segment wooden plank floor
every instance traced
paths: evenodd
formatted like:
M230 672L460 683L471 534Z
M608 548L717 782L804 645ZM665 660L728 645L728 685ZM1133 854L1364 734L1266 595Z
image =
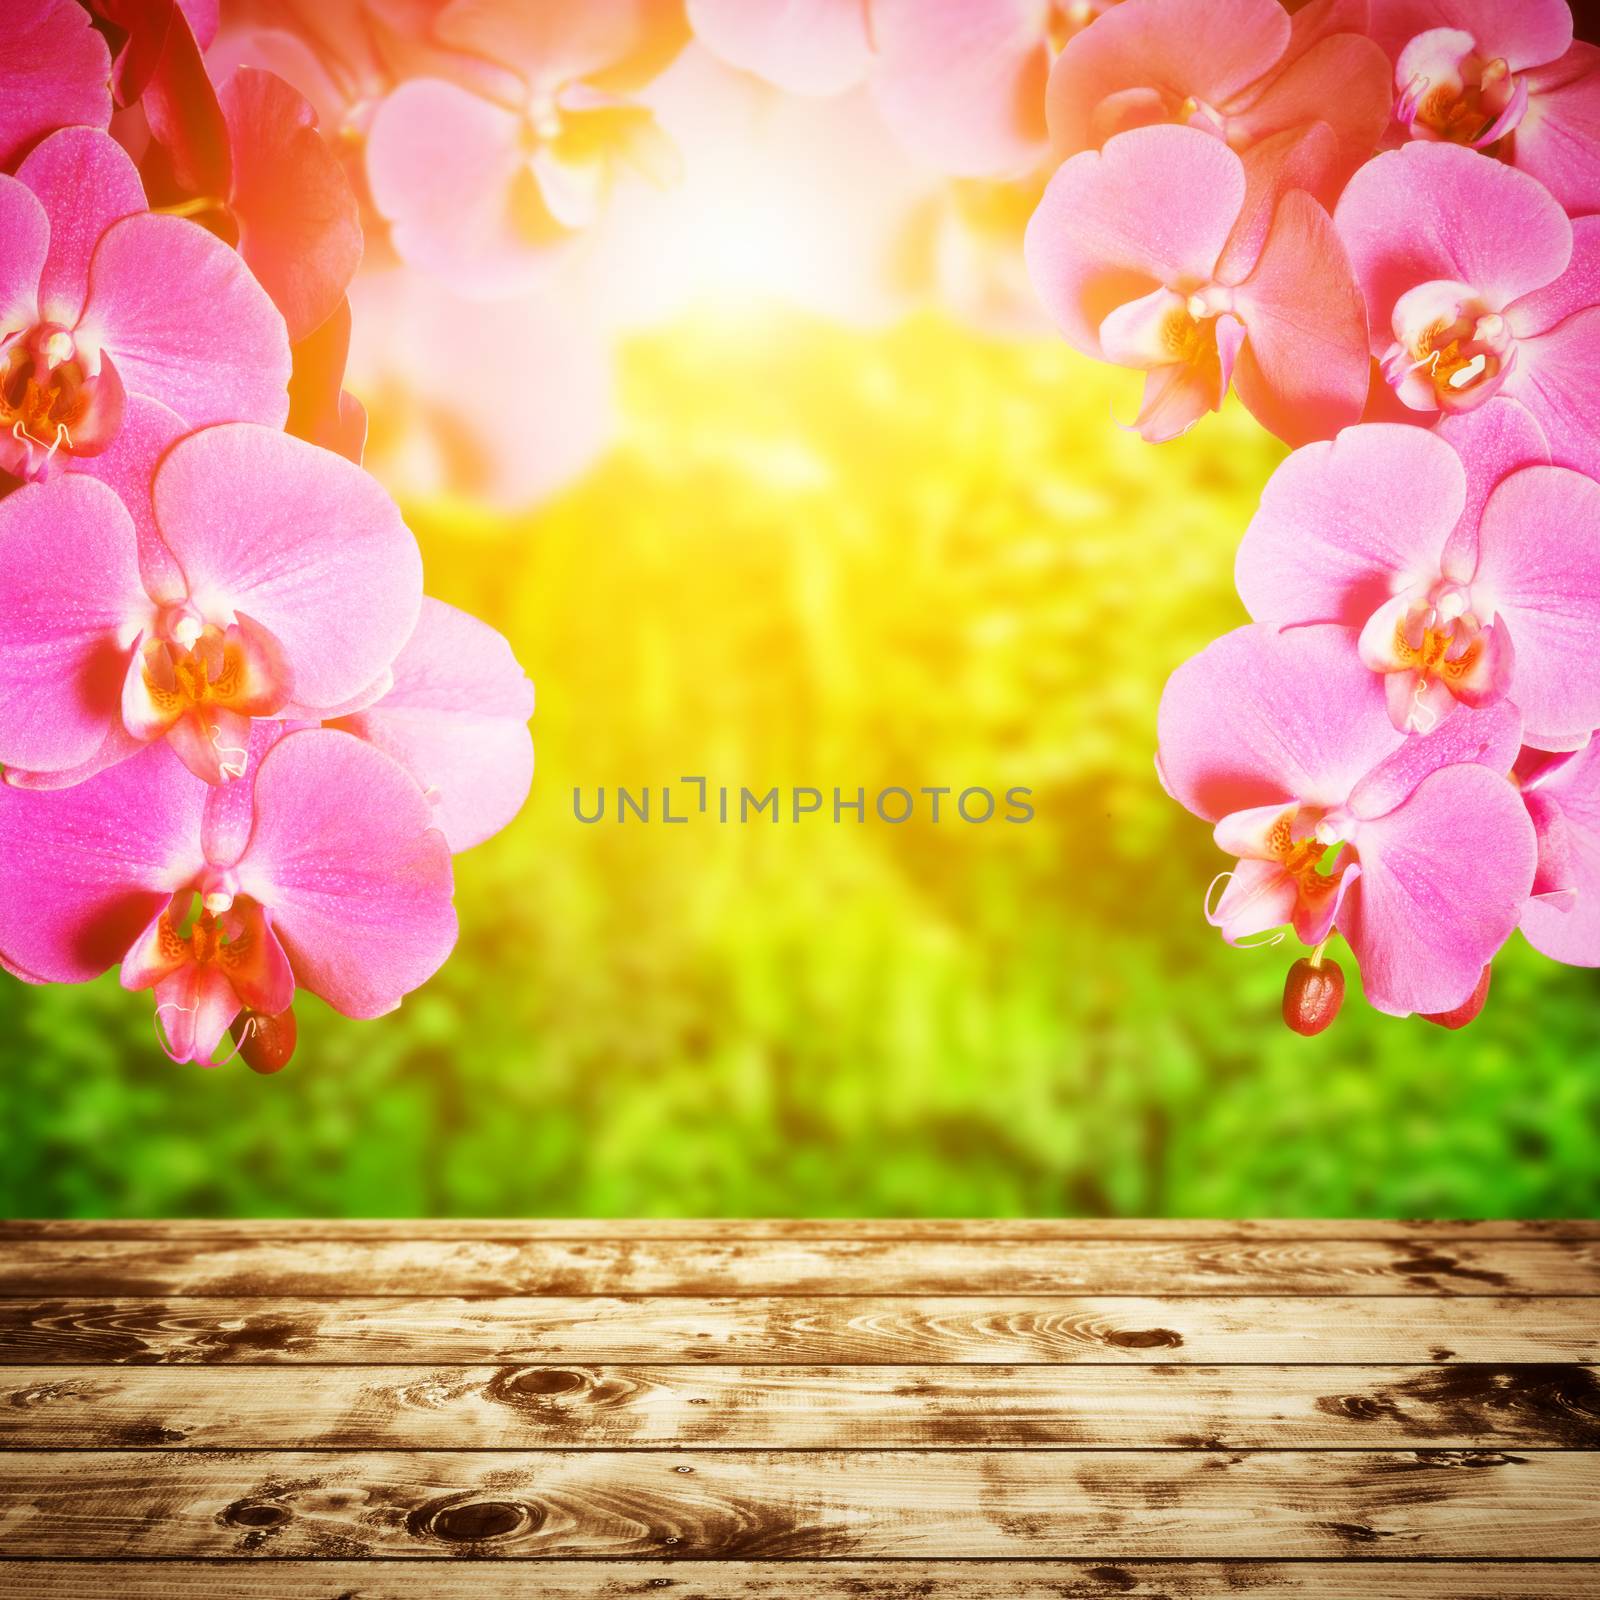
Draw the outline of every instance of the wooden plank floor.
M1031 1600L1035 1597L1327 1597L1331 1600L1596 1600L1600 1595L1600 1223L486 1223L13 1223L0 1225L0 1595L55 1600L471 1600L658 1595L674 1600Z

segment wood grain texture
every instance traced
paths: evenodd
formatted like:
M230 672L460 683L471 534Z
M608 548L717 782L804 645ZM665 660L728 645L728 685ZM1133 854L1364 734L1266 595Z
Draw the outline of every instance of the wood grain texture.
M1600 1310L1582 1298L1183 1297L1163 1299L1019 1295L986 1297L503 1298L340 1299L327 1301L200 1298L0 1300L0 1366L55 1364L459 1364L565 1362L731 1362L761 1364L1126 1362L1130 1363L1600 1362Z
M638 1600L644 1596L670 1600L1213 1600L1244 1595L1250 1600L1593 1600L1600 1592L1600 1564L1344 1562L1331 1563L1069 1562L540 1562L506 1559L489 1564L464 1562L448 1567L391 1562L326 1561L107 1563L10 1563L0 1573L4 1593L16 1600L82 1600L89 1594L122 1600Z
M0 1255L0 1293L13 1296L196 1295L258 1296L407 1295L678 1295L808 1293L988 1294L1015 1293L1330 1295L1600 1295L1600 1241L1543 1238L1441 1243L1422 1241L1161 1241L791 1240L757 1241L535 1241L345 1240L286 1242L54 1239L9 1241Z
M377 1239L626 1241L631 1240L933 1240L1031 1241L1111 1239L1304 1241L1309 1240L1489 1240L1541 1238L1600 1239L1600 1221L1589 1219L1439 1219L1404 1221L1385 1219L908 1219L317 1219L0 1219L0 1239L285 1240Z
M1600 1449L1600 1374L1579 1365L1377 1367L904 1367L544 1366L302 1369L12 1368L0 1385L0 1449L117 1448L296 1449L758 1448L792 1450L1056 1447L1148 1449L1403 1448L1409 1446Z
M1573 1452L1024 1452L435 1452L368 1454L313 1452L12 1452L0 1481L0 1557L280 1556L449 1558L506 1555L582 1558L689 1557L748 1560L949 1557L1116 1560L1126 1558L1265 1559L1355 1557L1600 1559L1600 1454Z

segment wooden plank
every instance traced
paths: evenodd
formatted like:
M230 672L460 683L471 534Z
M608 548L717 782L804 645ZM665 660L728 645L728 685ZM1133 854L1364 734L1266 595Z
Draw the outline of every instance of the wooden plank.
M0 1387L0 1449L169 1447L373 1450L406 1449L654 1448L881 1449L1060 1447L1195 1449L1460 1447L1600 1449L1600 1374L1586 1366L1261 1367L736 1367L539 1365L508 1367L301 1368L14 1368Z
M0 1300L0 1365L172 1364L458 1364L562 1362L740 1362L750 1364L1162 1362L1236 1363L1600 1362L1600 1318L1592 1301L1578 1298L1111 1298L1018 1296L981 1298L901 1297L600 1298L241 1300L210 1299Z
M1577 1452L1028 1452L420 1452L408 1455L319 1452L12 1452L0 1477L0 1555L8 1557L447 1557L510 1555L585 1558L690 1557L749 1560L878 1558L1259 1559L1425 1556L1459 1560L1600 1558L1600 1454Z
M977 1240L835 1241L390 1241L122 1241L12 1240L0 1253L0 1294L36 1298L47 1295L509 1295L844 1293L986 1294L998 1292L1132 1294L1584 1295L1600 1293L1600 1242L1538 1239L1444 1244L1372 1241L1243 1242L1107 1240L999 1243Z
M9 1563L4 1570L5 1592L19 1600L78 1600L95 1593L127 1600L619 1600L661 1595L662 1600L1216 1600L1243 1595L1253 1600L1529 1600L1593 1600L1600 1591L1600 1564L1394 1562L1371 1560L1287 1563L1135 1562L540 1562L508 1560L453 1565L333 1561L102 1563Z
M286 1240L311 1239L576 1240L896 1240L900 1239L1055 1240L1126 1239L1209 1240L1493 1240L1539 1238L1600 1239L1600 1220L1588 1219L1225 1219L633 1219L264 1219L0 1219L0 1239Z

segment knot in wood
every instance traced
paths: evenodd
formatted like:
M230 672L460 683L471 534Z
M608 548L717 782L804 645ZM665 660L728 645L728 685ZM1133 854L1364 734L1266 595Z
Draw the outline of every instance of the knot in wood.
M415 1535L457 1545L478 1544L507 1539L537 1528L543 1522L543 1512L535 1507L516 1501L454 1497L420 1506L408 1519L409 1530Z
M228 1525L251 1529L276 1528L292 1520L293 1513L288 1507L274 1501L245 1499L231 1503L221 1514L220 1520Z

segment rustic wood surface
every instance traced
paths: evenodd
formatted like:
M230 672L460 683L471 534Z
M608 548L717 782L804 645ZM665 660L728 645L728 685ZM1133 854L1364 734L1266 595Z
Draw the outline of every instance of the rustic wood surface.
M1600 1319L1590 1298L1540 1297L1536 1319L1520 1298L1218 1297L1054 1297L1020 1293L1007 1297L902 1297L588 1298L248 1299L167 1297L66 1300L0 1299L0 1366L54 1364L415 1364L419 1358L454 1364L589 1362L795 1364L1307 1363L1328 1365L1466 1361L1483 1363L1600 1362Z
M472 1600L656 1595L675 1600L1031 1600L1035 1597L1341 1597L1345 1600L1596 1600L1600 1577L1600 1225L1585 1223L485 1222L11 1223L0 1225L0 1595L52 1600Z

